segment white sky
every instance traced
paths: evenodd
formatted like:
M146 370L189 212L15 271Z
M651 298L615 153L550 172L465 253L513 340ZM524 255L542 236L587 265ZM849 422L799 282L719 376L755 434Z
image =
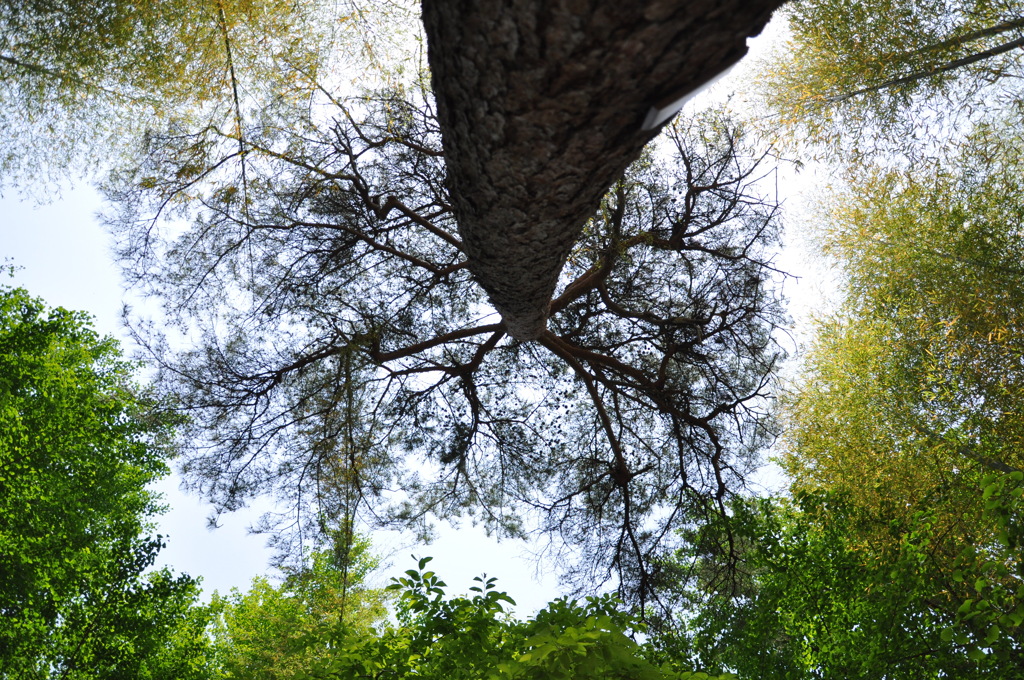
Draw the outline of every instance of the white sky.
M109 238L96 217L102 203L98 195L88 187L79 187L40 207L19 200L12 191L0 199L0 265L6 261L23 268L3 284L22 286L49 305L87 311L95 316L97 331L123 339L127 355L133 351L121 326L120 313L125 296L117 267L113 263ZM249 534L246 527L257 520L258 512L241 511L221 518L221 528L209 530L205 520L211 509L196 498L180 493L176 475L158 485L172 509L161 518L159 531L169 536L169 547L162 552L158 563L203 579L205 594L237 588L245 590L254 576L268 573L269 550L264 547L264 537ZM374 546L392 564L380 574L381 583L413 566L410 554L435 556L431 567L449 584L449 592L464 593L474 577L483 573L499 577L498 587L508 591L519 603L519 613L529 614L560 594L555 576L549 573L539 581L535 562L528 555L529 547L516 542L499 543L485 536L482 530L466 526L458 530L440 527L441 539L430 546L415 546L394 534L374 536ZM792 313L804 320L818 300L816 281L827 281L805 250L792 243L778 262L784 271L811 273L801 282L787 284L787 294L796 301ZM797 206L808 183L788 181L789 207ZM791 242L800 242L790 231Z

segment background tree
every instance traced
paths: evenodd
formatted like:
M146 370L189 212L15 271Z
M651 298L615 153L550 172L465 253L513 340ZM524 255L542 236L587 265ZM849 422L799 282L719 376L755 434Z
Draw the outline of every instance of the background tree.
M15 678L202 678L208 656L204 633L209 614L197 607L198 585L189 576L175 576L166 569L146 573L163 544L162 536L153 536L149 519L159 510L158 499L144 487L166 473L176 419L131 381L134 367L122 360L115 341L97 337L85 316L60 309L49 310L21 289L0 288L0 589L0 676Z
M1020 263L1022 216L1016 197L1020 195L1021 143L1013 128L981 128L965 143L950 170L939 169L932 177L879 171L851 190L832 215L827 245L849 276L848 299L837 315L820 326L817 346L811 350L804 379L792 406L792 426L786 463L796 489L831 489L847 494L853 503L878 519L880 534L861 536L870 546L886 544L886 522L907 523L916 512L931 512L936 537L930 548L938 578L947 584L949 603L963 603L976 597L971 584L954 580L962 545L990 546L1000 531L997 518L986 512L986 500L976 489L989 474L1021 471L1022 386L1014 369L1022 357ZM1019 565L1019 554L1006 563L1012 573Z
M549 330L531 344L512 340L472 279L453 215L431 100L413 86L370 97L330 102L332 114L309 118L300 131L266 128L248 138L247 175L222 159L235 153L233 140L208 129L194 136L153 137L149 155L136 171L117 177L109 194L122 211L112 217L133 277L164 298L170 323L195 329L196 344L177 353L143 337L163 364L162 383L196 417L186 475L224 510L253 494L272 491L301 508L307 537L356 508L363 517L421 526L431 517L453 518L468 512L504 535L523 536L531 512L539 511L542 528L584 551L580 582L595 583L614 575L625 588L648 593L650 560L674 527L725 501L775 432L768 411L774 367L782 354L772 335L783 317L770 255L779 231L777 206L759 182L766 153L723 116L709 115L675 131L663 154L653 154L631 170L590 221L563 272L558 295L551 303ZM167 233L161 221L174 206L194 219L191 229Z
M960 153L952 170L939 170L931 177L886 171L872 172L838 199L829 217L826 247L848 277L846 299L836 314L822 322L790 411L792 426L786 463L798 489L825 487L848 492L857 503L888 515L937 506L956 530L967 543L978 507L974 488L987 472L1010 472L1023 468L1021 407L1024 391L1016 367L1022 355L1020 252L1024 231L1019 203L1021 159L1020 140L1013 129L988 129L978 131Z
M731 540L741 548L736 572L724 575L720 565L726 534L710 522L664 571L692 612L675 621L677 633L666 638L665 647L710 670L728 668L759 677L798 678L839 675L919 678L966 674L982 677L1019 677L1022 657L1022 527L1021 392L1017 372L1022 357L1020 263L1022 214L1016 197L1020 195L1021 145L1015 128L982 128L969 138L948 170L938 169L931 176L870 169L835 198L823 233L824 246L842 268L844 296L836 312L821 320L787 411L784 465L791 478L792 500L742 503L732 507Z
M774 127L780 122L795 138L813 142L830 161L842 163L874 156L880 151L903 156L934 156L975 122L987 120L994 110L998 116L1019 114L1020 91L1016 84L1024 56L1024 6L1012 0L995 2L970 0L911 2L892 0L851 3L822 0L802 0L788 4L785 10L792 38L777 50L762 89L776 115L768 119Z
M388 49L384 32L377 30L377 9L307 0L285 4L255 0L177 0L155 3L120 0L99 3L50 0L0 2L0 122L8 132L0 143L0 178L29 190L33 181L62 179L69 170L97 179L108 166L129 159L139 139L153 129L189 130L212 126L236 137L244 150L245 127L267 119L268 112L308 106L311 80L346 59L366 65L381 64L376 48ZM386 10L391 16L404 13L396 4Z
M214 596L211 606L218 614L218 622L213 631L218 670L227 678L278 679L307 677L311 670L323 665L332 655L332 642L344 631L352 635L374 635L374 627L385 619L385 595L382 590L368 587L365 582L370 572L378 566L378 561L369 554L369 541L358 538L342 555L335 550L308 554L305 566L289 569L282 583L276 587L263 577L256 578L246 594L235 590L226 597Z
M693 543L695 550L681 551L671 566L684 577L675 583L680 615L662 623L653 639L663 656L714 673L728 668L743 678L788 679L835 677L939 678L962 673L973 677L1020 678L1023 649L1021 641L1024 602L1019 593L1023 473L994 476L975 494L986 499L982 519L1001 527L986 543L958 545L951 574L946 556L947 534L937 526L935 514L923 509L910 518L886 523L835 492L798 493L794 499L746 499L732 507L729 528L745 547L737 571L744 575L739 588L722 588L720 555L707 547L719 544L721 528L709 523ZM876 536L882 529L890 539L884 547L865 545L864 535Z

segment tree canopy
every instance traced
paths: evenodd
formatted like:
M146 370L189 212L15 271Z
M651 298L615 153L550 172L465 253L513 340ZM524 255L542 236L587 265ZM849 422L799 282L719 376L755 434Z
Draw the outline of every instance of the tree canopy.
M723 588L719 555L713 548L723 527L707 524L693 550L680 553L673 564L684 577L673 582L679 615L662 623L654 639L662 654L678 663L714 672L729 669L744 678L792 679L834 677L940 678L960 673L974 677L1021 678L1023 599L1019 593L1023 472L988 476L974 495L983 509L978 521L999 527L988 540L974 544L951 540L930 509L919 509L911 516L893 520L858 507L856 497L831 491L797 493L793 499L747 499L733 506L728 528L744 546L737 570L744 578ZM865 547L865 536L877 536L881 530L889 539L885 548Z
M209 616L193 606L199 592L195 579L165 570L148 571L165 540L152 532L151 519L159 509L158 499L144 487L166 473L173 425L178 421L132 383L133 366L123 361L115 341L97 337L83 314L48 308L21 289L1 288L0 293L0 615L0 673L3 677L96 679L113 677L202 678L206 644L204 631Z
M830 218L825 247L842 263L848 282L846 301L837 314L820 324L791 408L789 469L798 488L826 487L850 491L863 505L893 513L925 504L947 509L958 534L976 525L977 500L974 491L982 474L1022 470L1022 387L1016 370L1022 354L1020 264L1022 213L1015 197L1020 196L1021 149L1016 131L990 128L977 130L950 170L937 170L931 177L890 171L868 172L862 182L838 197ZM957 496L963 491L970 497L966 509Z
M497 531L522 536L526 513L540 511L545 529L585 548L589 567L648 593L650 561L673 526L723 504L774 430L768 414L773 369L782 354L772 335L782 318L771 257L779 226L773 197L758 185L765 156L738 126L713 116L676 132L670 151L651 154L601 198L665 121L644 128L645 113L703 84L745 53L745 38L761 29L778 1L675 7L598 2L589 14L567 6L430 3L424 9L435 90L412 59L382 69L395 77L349 82L351 74L333 66L353 56L336 45L356 41L364 65L387 38L359 7L215 1L141 5L118 1L84 9L57 2L9 8L0 25L7 100L18 119L19 140L43 131L70 163L79 149L106 149L97 139L141 139L137 156L122 155L107 186L129 276L173 297L167 312L182 328L195 321L197 345L166 354L163 387L196 417L188 474L224 509L263 489L283 490L304 512L300 532L324 531L361 508L375 518L411 523L473 511ZM523 52L492 75L520 88L499 94L459 69L463 57L489 59L497 52L440 34L514 25ZM492 203L491 196L550 212L527 217L559 243L503 244L485 258L477 244L515 224L479 222L467 206ZM462 162L485 153L503 157L573 170L565 179L534 172L526 195L494 188L519 186L514 165L474 185ZM463 144L454 124L482 101L502 116L508 136ZM535 317L526 331L501 301L492 319L483 293L514 288ZM20 140L7 157L12 172L43 159ZM159 233L164 218L186 218L195 229L163 242ZM536 122L529 113L556 104L571 116ZM566 155L528 133L554 134ZM541 277L540 294L513 273ZM529 26L538 16L550 31L542 36ZM379 10L390 18L403 13L399 5ZM582 76L588 69L605 75L600 82ZM522 67L543 69L524 81ZM676 153L677 169L659 157Z
M426 557L387 588L398 596L397 621L385 623L376 630L342 628L327 632L326 655L316 664L306 667L304 678L333 678L471 680L490 678L497 680L555 679L716 680L706 675L648 659L652 650L629 637L644 627L611 596L592 597L583 602L565 599L554 600L526 621L511 617L505 608L515 602L508 594L497 589L495 578L477 577L467 596L449 596L446 583L426 567L432 558ZM281 674L256 677L288 677Z
M625 587L650 590L649 562L677 522L690 521L734 491L774 430L768 411L774 369L782 353L772 333L783 319L771 254L779 229L777 206L759 183L765 156L739 126L713 114L676 129L666 150L633 167L591 220L565 269L548 330L531 344L511 340L471 277L455 223L431 107L412 91L333 103L335 116L295 133L275 129L249 139L245 196L237 167L213 153L220 147L229 159L235 148L207 131L195 137L153 138L150 157L111 187L124 256L140 280L165 297L172 322L196 330L193 347L162 349L157 338L142 338L161 359L163 384L195 418L185 471L198 489L229 510L254 493L276 491L291 507L305 508L301 530L309 533L357 511L365 517L413 524L470 513L500 534L520 536L533 527L523 521L539 510L543 528L583 550L588 579L616 576ZM176 200L194 212L190 229L169 232L153 219ZM174 173L191 153L206 161L191 175Z
M465 595L451 595L448 585L428 566L433 559L424 556L383 589L366 585L378 562L371 554L369 540L355 536L345 551L341 542L331 550L309 553L303 567L290 568L278 586L263 578L256 578L247 592L214 597L211 607L217 617L212 630L212 677L234 680L307 680L333 678L360 678L370 680L401 678L496 680L618 678L633 680L717 680L706 673L691 671L685 659L667 656L650 644L635 639L646 632L646 625L611 594L579 600L558 597L526 619L514 617L508 608L516 603L508 593L498 590L495 577L477 576ZM387 617L381 604L387 600L391 615ZM735 676L723 672L720 680L735 680Z

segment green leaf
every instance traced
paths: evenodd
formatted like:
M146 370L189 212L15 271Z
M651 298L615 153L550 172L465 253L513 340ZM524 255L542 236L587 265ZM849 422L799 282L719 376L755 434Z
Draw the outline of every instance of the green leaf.
M991 645L997 642L1001 636L1001 630L998 625L992 625L988 630L985 639L986 644Z

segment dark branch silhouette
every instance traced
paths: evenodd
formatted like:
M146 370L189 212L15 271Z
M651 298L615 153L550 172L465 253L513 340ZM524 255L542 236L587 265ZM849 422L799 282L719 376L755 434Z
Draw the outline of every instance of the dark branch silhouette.
M141 328L138 335L160 362L162 384L193 418L184 470L193 486L227 511L258 494L275 493L291 509L275 526L283 548L356 515L377 523L415 526L468 514L504 536L544 530L581 553L574 576L581 585L613 578L642 605L655 593L657 559L679 541L675 530L724 507L775 432L770 413L774 370L783 353L773 337L784 317L771 255L778 240L778 206L762 185L764 152L755 152L741 130L720 115L707 115L675 130L611 189L572 250L548 309L548 328L534 343L515 340L474 279L457 233L432 106L395 93L341 103L330 121L290 135L268 127L246 130L246 195L237 190L241 170L229 136L213 130L156 139L144 164L109 190L123 210L116 218L124 260L165 303L168 315L188 336L167 342ZM161 215L180 202L188 206L191 228L162 227ZM184 160L196 170L181 173Z

